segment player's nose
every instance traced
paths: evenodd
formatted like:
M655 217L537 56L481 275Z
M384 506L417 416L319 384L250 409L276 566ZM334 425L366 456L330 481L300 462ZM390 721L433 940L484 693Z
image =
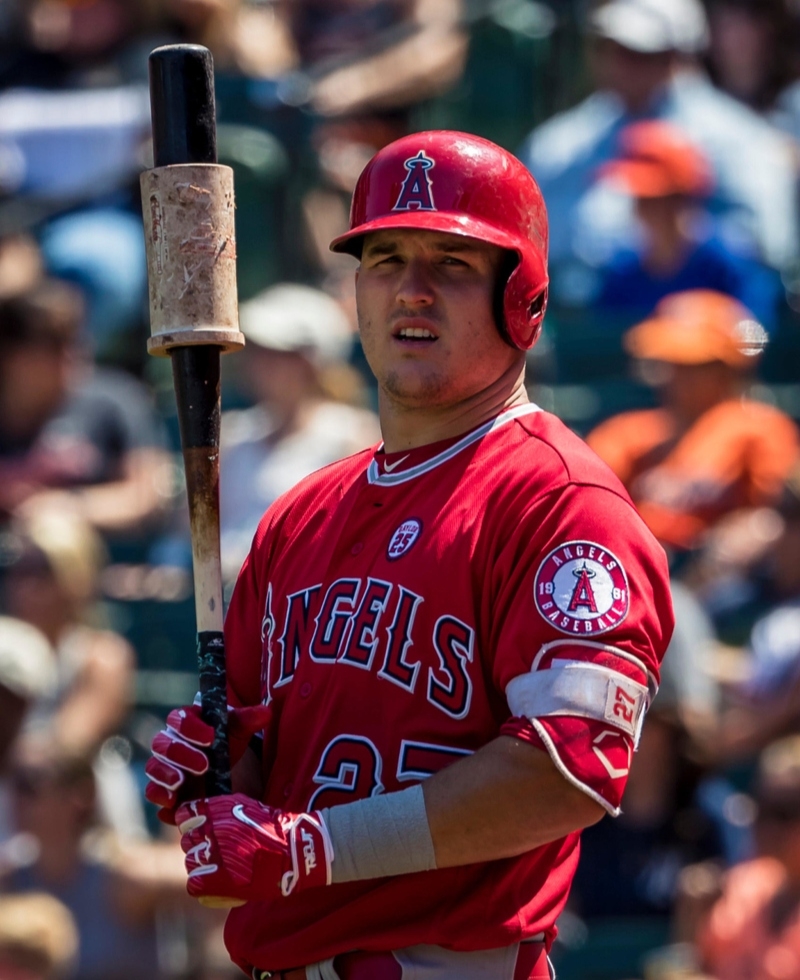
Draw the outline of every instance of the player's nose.
M429 264L423 260L413 259L406 262L403 267L397 283L396 298L399 305L407 307L430 306L434 300L434 294L432 276L432 270Z

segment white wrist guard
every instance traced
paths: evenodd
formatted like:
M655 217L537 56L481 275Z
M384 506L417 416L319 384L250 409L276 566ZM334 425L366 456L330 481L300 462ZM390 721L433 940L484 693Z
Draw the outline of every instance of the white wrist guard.
M418 784L402 791L374 796L366 799L321 810L333 846L332 883L337 883L405 874L434 869L436 865L434 850L423 797L422 786Z

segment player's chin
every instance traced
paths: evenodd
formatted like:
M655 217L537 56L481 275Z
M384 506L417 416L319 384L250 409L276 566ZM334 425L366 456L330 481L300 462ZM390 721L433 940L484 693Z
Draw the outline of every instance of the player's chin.
M393 401L408 407L427 406L434 406L445 402L449 386L447 377L431 365L403 364L386 372L381 380L381 386Z

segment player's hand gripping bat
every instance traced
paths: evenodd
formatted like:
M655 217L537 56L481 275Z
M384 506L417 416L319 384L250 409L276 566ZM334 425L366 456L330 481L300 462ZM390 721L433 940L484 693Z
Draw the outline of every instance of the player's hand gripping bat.
M147 348L151 354L171 357L185 469L191 529L202 718L215 729L206 789L209 797L232 792L227 737L227 705L220 556L219 493L220 353L243 348L244 339L238 328L233 178L231 169L217 164L213 63L209 49L196 45L180 44L156 48L149 58L154 168L140 175L147 254L151 335Z

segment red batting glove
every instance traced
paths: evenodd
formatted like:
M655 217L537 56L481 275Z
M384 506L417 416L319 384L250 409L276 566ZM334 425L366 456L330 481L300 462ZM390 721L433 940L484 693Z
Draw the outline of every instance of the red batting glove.
M194 801L180 806L176 814L188 877L187 889L190 895L199 898L222 896L243 901L271 899L310 887L330 884L333 853L329 834L320 813L289 813L263 804L242 793Z
M210 765L205 750L212 745L214 738L214 729L200 719L200 706L191 705L175 709L169 713L165 729L157 733L152 742L152 756L145 765L145 772L149 781L145 790L145 797L159 808L157 816L164 823L175 824L175 810L183 802L201 797L205 794L205 781L203 777Z
M169 713L165 728L154 737L152 744L152 756L144 766L148 781L144 796L159 808L157 817L166 824L175 825L175 811L182 803L203 797L206 791L204 776L210 766L206 752L214 742L214 729L202 720L198 703L175 709ZM262 705L228 710L229 739L245 745L251 736L267 727L271 716L271 708Z

